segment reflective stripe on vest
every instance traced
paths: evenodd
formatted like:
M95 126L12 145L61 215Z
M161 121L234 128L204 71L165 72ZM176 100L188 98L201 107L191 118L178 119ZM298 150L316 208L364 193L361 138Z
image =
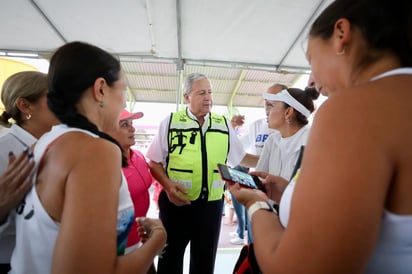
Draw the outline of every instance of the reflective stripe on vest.
M178 183L186 189L188 193L187 195L181 194L184 198L191 200L195 200L199 198L207 198L200 195L207 195L208 201L218 200L222 198L224 182L220 178L217 168L217 163L226 163L229 147L229 132L226 120L223 116L211 113L207 122L208 126L207 130L203 138L201 128L198 122L188 117L186 109L175 113L172 113L168 132L168 143L169 151L166 171L171 180ZM202 190L203 185L205 189Z

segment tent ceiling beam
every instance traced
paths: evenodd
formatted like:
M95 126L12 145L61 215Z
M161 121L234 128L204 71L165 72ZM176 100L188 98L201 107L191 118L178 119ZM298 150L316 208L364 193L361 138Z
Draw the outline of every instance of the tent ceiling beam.
M35 0L30 0L30 2L33 6L39 13L47 22L48 24L62 40L65 43L69 42L68 41L64 36L58 29L55 25L45 13L36 2Z

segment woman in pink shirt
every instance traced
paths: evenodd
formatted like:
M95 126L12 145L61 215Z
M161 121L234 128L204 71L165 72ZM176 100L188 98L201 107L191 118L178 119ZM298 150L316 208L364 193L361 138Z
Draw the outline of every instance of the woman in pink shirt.
M123 110L120 117L119 126L118 131L110 132L110 135L118 141L124 150L124 154L128 160L128 166L123 168L123 172L127 180L130 194L134 205L135 217L145 217L150 205L150 197L148 189L149 189L152 183L153 179L149 169L148 165L144 156L141 152L131 148L135 143L135 129L132 123L134 119L138 119L144 116L142 112L131 113L126 110ZM136 223L134 222L128 237L127 250L137 248L140 241L137 231Z

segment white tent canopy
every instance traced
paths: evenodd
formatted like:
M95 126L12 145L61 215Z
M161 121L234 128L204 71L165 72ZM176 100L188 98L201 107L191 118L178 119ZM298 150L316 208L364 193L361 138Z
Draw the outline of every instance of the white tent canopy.
M56 48L67 42L78 40L90 42L118 55L129 78L130 88L134 99L144 101L163 101L172 102L178 100L177 88L180 84L180 73L199 72L208 73L214 85L218 103L251 106L261 105L260 92L272 82L281 82L289 85L293 84L301 73L307 73L309 69L302 45L306 39L307 29L315 17L331 0L135 0L0 0L0 54L7 55L27 53L34 53L46 58Z

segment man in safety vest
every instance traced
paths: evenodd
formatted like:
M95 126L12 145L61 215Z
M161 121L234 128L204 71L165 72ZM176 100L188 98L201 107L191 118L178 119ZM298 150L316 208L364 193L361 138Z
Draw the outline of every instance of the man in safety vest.
M224 184L219 175L217 168L217 163L236 165L240 163L245 166L253 167L257 164L258 156L246 153L235 132L225 117L211 112L213 103L212 88L210 81L204 74L194 73L187 76L184 85L184 97L188 106L183 110L171 114L162 121L157 135L149 148L146 156L150 159L149 165L153 176L164 187L159 196L159 215L168 233L167 245L158 262L158 273L183 273L183 260L186 247L190 241L190 273L195 274L205 273L210 274L214 273L214 266L220 230L223 199Z

